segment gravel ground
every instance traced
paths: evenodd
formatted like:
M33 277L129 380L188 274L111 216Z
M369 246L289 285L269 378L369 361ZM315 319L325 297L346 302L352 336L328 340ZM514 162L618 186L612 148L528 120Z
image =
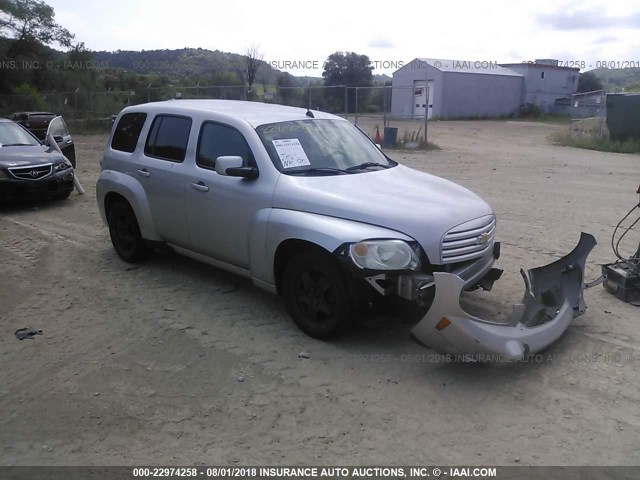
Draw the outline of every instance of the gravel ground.
M636 465L640 462L638 388L640 376L640 309L619 301L598 287L584 293L589 309L540 360L508 365L435 363L430 352L409 339L410 324L402 315L387 316L327 344L305 336L292 324L279 298L259 290L247 280L172 254L158 254L139 266L127 265L116 257L95 205L95 183L106 136L77 136L79 176L88 194L60 202L0 209L0 465L264 464L341 464ZM442 151L389 153L403 164L451 179L482 195L496 210L503 253L497 265L506 271L492 292L466 294L464 304L494 316L505 315L524 292L519 269L545 264L571 250L582 231L591 232L600 242L588 259L587 280L599 276L599 265L613 260L609 239L615 225L637 200L640 157L584 151L550 145L547 138L559 126L522 122L457 122L431 123L428 133ZM36 339L17 341L13 331L26 326L44 330ZM624 247L630 254L640 235L637 229ZM373 122L364 120L365 131L373 130Z

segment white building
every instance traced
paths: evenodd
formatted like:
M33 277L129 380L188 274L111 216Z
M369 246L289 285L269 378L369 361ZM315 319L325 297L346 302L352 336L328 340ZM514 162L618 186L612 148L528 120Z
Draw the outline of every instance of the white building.
M434 117L443 119L464 118L488 118L520 114L528 102L536 105L544 112L552 112L555 100L569 96L577 89L578 69L557 66L558 61L538 60L534 63L510 64L499 64L491 62L447 60L416 58L393 73L391 108L391 115L398 118L424 118L425 112L429 118Z

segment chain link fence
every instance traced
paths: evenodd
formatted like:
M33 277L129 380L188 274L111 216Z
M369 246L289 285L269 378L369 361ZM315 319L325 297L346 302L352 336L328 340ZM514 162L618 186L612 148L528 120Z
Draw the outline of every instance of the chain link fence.
M106 131L110 128L112 117L128 106L143 103L173 99L216 99L239 100L279 104L324 111L344 117L356 124L373 139L387 147L402 144L412 149L427 146L428 121L424 113L430 106L429 94L423 91L426 85L406 87L379 86L363 87L329 86L318 85L294 86L254 84L251 88L243 85L202 85L198 84L192 86L170 85L159 87L151 85L124 90L88 91L82 89L25 94L0 94L0 116L7 116L14 112L27 111L50 111L64 116L71 129L79 133ZM606 92L600 91L575 94L570 98L556 101L554 112L571 117L570 128L571 136L606 136ZM404 89L411 89L409 95L416 107L423 107L420 111L405 116L391 111L392 95L408 96Z
M313 109L327 112L347 118L357 123L365 118L372 118L381 123L381 128L388 125L388 114L390 109L391 87L380 86L372 87L323 86L319 85L291 86L254 84L251 88L241 85L206 86L198 84L194 86L171 86L156 87L149 85L144 88L135 88L123 90L91 91L80 89L72 91L54 91L35 94L0 94L0 116L8 116L15 112L30 111L49 111L64 116L68 123L78 129L100 130L109 128L112 116L117 114L125 107L142 103L174 99L213 99L240 100L279 104Z
M575 94L572 95L571 102L565 110L569 115L571 119L570 124L570 135L573 137L594 137L601 138L608 135L606 123L606 92L602 90Z
M159 87L150 85L128 89L100 91L89 91L79 88L72 91L57 91L23 94L0 94L0 116L8 116L15 112L32 111L44 111L51 112L64 116L71 130L81 133L108 131L111 126L112 117L128 106L143 103L173 99L216 99L239 100L279 104L324 111L344 117L356 124L372 138L386 146L394 145L399 142L412 144L426 141L427 119L391 115L392 86L357 87L313 85L293 86L254 84L251 88L241 85L197 85L193 86L170 85Z

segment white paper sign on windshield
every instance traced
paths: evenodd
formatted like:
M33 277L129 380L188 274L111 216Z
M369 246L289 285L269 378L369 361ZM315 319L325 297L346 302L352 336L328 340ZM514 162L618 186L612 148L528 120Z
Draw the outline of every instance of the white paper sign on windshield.
M310 166L311 164L302 146L297 138L291 139L271 140L274 146L284 169L304 166Z

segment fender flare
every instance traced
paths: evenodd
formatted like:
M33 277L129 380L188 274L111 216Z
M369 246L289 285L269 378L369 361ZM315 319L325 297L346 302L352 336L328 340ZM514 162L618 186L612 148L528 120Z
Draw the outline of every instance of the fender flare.
M414 241L414 239L400 232L374 225L318 214L293 210L275 208L268 210L262 210L257 216L252 229L250 248L252 277L275 286L274 260L279 246L287 240L299 240L308 242L318 246L331 253L346 243L362 241L366 239L383 238L390 238L408 241Z
M104 223L108 224L106 215L105 202L107 196L111 193L115 193L125 198L131 206L136 216L142 237L147 240L158 241L163 241L157 234L154 227L151 212L143 186L133 177L125 173L109 170L103 170L100 175L96 187L96 194L99 210Z

